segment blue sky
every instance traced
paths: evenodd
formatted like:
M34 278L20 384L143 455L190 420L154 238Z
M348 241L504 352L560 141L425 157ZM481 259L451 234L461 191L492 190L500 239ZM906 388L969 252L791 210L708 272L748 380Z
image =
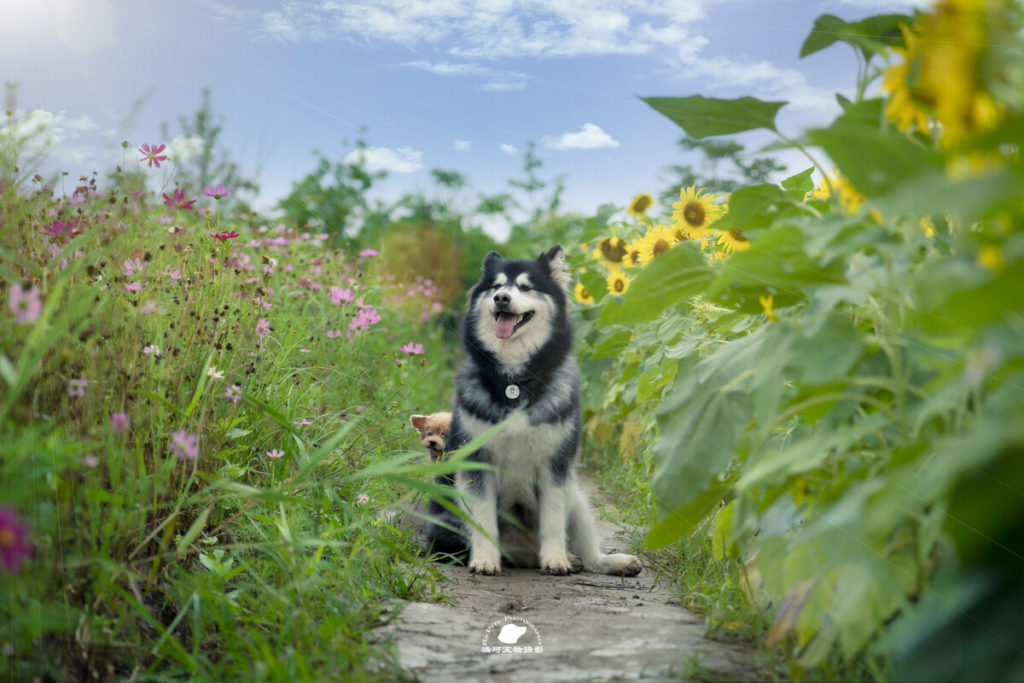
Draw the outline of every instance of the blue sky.
M792 102L780 112L779 125L788 134L828 121L835 114L834 93L851 91L856 68L852 50L841 44L800 61L798 51L816 16L828 12L849 20L881 12L909 11L916 2L845 0L303 0L276 3L236 0L0 0L0 78L18 83L17 110L32 111L53 144L47 168L67 170L74 176L137 160L119 144L162 143L160 123L169 124L172 139L179 133L177 118L197 111L203 88L211 88L213 108L224 124L223 142L247 175L256 177L262 189L255 206L268 209L316 164L316 151L331 159L345 158L360 135L370 147L367 162L391 172L378 193L389 199L411 190L432 191L431 168L465 173L471 186L454 200L471 207L478 194L505 191L507 178L519 175L527 145L534 141L546 178L565 175L564 208L587 213L606 201L624 205L639 191L660 192L667 184L666 166L688 160L675 144L683 132L637 98L658 95L752 96ZM795 173L810 165L793 153L780 158ZM753 149L770 139L750 133L740 140ZM167 172L153 182L174 185Z

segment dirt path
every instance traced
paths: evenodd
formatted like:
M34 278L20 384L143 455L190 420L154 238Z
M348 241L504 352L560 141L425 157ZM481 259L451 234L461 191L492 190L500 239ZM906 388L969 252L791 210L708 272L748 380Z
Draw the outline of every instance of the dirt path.
M451 604L417 602L405 606L398 621L386 630L396 641L400 664L426 682L497 681L538 682L616 679L674 680L693 675L692 663L719 678L742 681L757 678L751 650L739 645L706 640L702 618L681 608L668 584L656 582L648 570L628 579L585 573L564 577L545 576L534 570L506 570L498 577L470 575L465 567L447 567L442 572L451 581L442 588ZM603 551L628 550L628 541L621 526L601 519L597 513Z

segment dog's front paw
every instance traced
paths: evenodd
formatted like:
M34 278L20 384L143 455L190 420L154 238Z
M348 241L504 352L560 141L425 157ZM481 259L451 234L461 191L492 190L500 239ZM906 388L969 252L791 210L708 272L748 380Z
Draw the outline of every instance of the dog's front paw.
M570 565L570 573L574 574L582 572L584 570L585 566L583 559L576 555L569 552L568 557Z
M573 566L568 557L564 554L557 556L552 556L541 558L540 565L541 572L545 574L556 575L567 575L572 573Z
M470 573L474 574L491 575L495 575L500 574L501 563L499 557L478 557L472 559L468 565Z

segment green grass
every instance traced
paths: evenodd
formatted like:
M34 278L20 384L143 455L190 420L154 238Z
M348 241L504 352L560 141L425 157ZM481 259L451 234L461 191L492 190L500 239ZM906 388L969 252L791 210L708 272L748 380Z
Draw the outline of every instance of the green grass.
M419 597L435 578L423 570L410 540L381 518L403 493L397 478L417 476L418 456L395 460L393 456L418 448L407 415L441 409L450 403L453 351L450 332L420 315L432 302L385 283L373 257L341 252L309 233L212 215L204 217L151 205L155 198L88 192L79 204L7 188L1 196L0 272L6 301L13 291L30 290L45 304L40 313L3 306L0 365L0 500L10 506L31 550L0 576L0 672L10 679L112 677L236 680L388 679L401 676L389 648L370 631L392 618L391 599ZM378 311L381 321L345 339L360 302ZM51 236L46 227L75 218L80 234ZM333 305L331 286L351 288L356 301ZM424 345L424 355L408 355L399 348L410 341ZM241 232L233 240L215 241L210 232ZM198 457L180 459L194 437ZM78 379L86 380L83 397L71 395ZM124 430L110 420L117 413L128 417ZM359 475L376 463L380 476Z

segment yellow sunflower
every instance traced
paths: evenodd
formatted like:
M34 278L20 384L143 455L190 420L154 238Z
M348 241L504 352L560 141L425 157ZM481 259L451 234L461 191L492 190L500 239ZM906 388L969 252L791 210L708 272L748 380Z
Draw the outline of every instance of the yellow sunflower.
M638 244L639 240L636 239L626 244L626 253L623 258L623 266L627 268L636 267L639 263L639 251Z
M621 238L612 236L602 239L592 254L595 259L611 267L616 267L621 265L626 252L626 244Z
M920 49L917 35L910 29L901 23L900 28L903 35L906 47L891 49L901 60L887 67L883 76L882 88L890 93L890 98L885 110L886 117L897 125L900 132L909 133L915 128L925 135L930 135L929 114L927 109L922 106L922 102L926 97L913 81L917 80L915 64L919 58Z
M723 250L729 253L736 251L744 251L750 248L750 242L738 228L730 231L720 232L717 239L718 244L723 248Z
M827 200L834 196L850 215L855 214L865 200L864 195L859 192L846 177L842 176L837 168L831 177L826 176L818 187L809 194L811 198Z
M681 232L682 236L694 239L702 239L712 236L713 232L708 227L721 216L722 208L714 202L718 195L710 194L704 194L704 189L697 190L695 186L680 190L680 201L673 204L674 211L672 218L675 223L674 227Z
M575 287L574 294L577 302L587 305L593 304L594 300L591 294L587 290L583 283L584 282L578 282Z
M628 209L629 214L637 218L643 217L648 209L653 205L654 201L653 197L648 193L642 193L635 196L632 200Z
M606 282L609 293L615 295L621 295L626 292L630 284L630 280L622 270L616 269L609 274Z
M644 267L648 265L658 256L669 250L677 243L672 230L661 224L649 228L645 234L636 241L637 261Z

